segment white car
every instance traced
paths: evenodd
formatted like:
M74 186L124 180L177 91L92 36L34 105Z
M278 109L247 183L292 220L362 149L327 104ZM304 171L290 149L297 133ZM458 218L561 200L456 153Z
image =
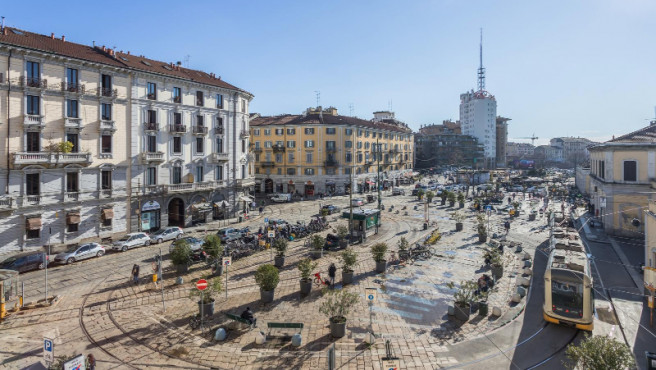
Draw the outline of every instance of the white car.
M126 251L131 248L142 246L146 246L150 245L151 241L150 237L145 233L139 232L137 233L131 233L126 235L117 241L112 244L112 249L115 250Z
M291 194L276 194L275 196L271 197L271 201L276 202L287 202L291 201Z
M159 230L155 232L150 235L150 239L152 243L161 243L164 241L172 240L181 238L185 232L179 227L167 227Z
M355 207L363 206L364 204L363 200L361 199L352 199L351 205Z

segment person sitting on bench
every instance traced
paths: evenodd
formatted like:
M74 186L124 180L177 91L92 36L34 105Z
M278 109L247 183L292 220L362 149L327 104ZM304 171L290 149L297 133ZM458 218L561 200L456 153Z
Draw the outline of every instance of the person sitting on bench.
M254 317L253 313L250 309L250 307L248 307L241 313L240 317L248 321L253 327L257 327L256 324L257 319L255 318Z

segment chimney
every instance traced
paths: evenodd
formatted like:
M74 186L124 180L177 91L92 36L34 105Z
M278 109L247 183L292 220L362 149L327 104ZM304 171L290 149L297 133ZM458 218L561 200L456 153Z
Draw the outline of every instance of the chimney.
M130 51L127 51L127 55L130 55Z
M62 35L62 41L65 42L66 41L65 36L66 35Z
M51 39L52 39L56 38L54 37L54 33L51 33Z
M106 48L103 44L102 49L105 53L106 49Z

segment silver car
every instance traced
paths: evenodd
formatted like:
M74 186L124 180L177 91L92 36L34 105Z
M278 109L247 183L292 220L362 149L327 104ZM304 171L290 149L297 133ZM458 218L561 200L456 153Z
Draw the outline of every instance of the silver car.
M152 243L156 243L158 244L167 241L181 238L185 232L179 227L167 227L159 230L155 232L150 235L150 239Z
M112 244L112 249L115 250L124 252L132 248L142 246L147 246L151 244L150 238L147 234L142 232L132 233L126 235L117 241Z
M77 261L94 257L102 257L105 253L105 247L97 243L87 243L79 246L75 246L70 248L66 252L57 254L54 261L56 263L64 264L69 264Z
M194 237L188 236L180 239L187 241L192 252L194 252L198 251L202 249L203 241L203 240ZM175 246L175 242L171 244L169 248L169 252L172 252Z

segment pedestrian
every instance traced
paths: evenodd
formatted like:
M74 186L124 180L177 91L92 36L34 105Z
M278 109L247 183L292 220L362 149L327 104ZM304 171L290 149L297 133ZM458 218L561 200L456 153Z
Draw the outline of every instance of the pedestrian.
M510 233L509 232L510 227L510 223L509 221L505 221L504 226L504 227L506 230L506 234Z
M334 283L337 269L334 263L331 263L328 270L328 274L330 278L331 282L331 287L334 287Z
M263 208L261 205L259 208L259 214L261 215L263 212Z
M91 370L95 370L96 362L95 357L92 355L94 354L89 354L86 359L86 369Z
M247 307L241 314L240 317L248 321L250 325L254 326L252 327L257 327L256 323L257 319L255 318L254 317L253 313L250 308L251 307Z
M139 266L138 264L134 264L132 271L133 282L138 285L139 283Z

